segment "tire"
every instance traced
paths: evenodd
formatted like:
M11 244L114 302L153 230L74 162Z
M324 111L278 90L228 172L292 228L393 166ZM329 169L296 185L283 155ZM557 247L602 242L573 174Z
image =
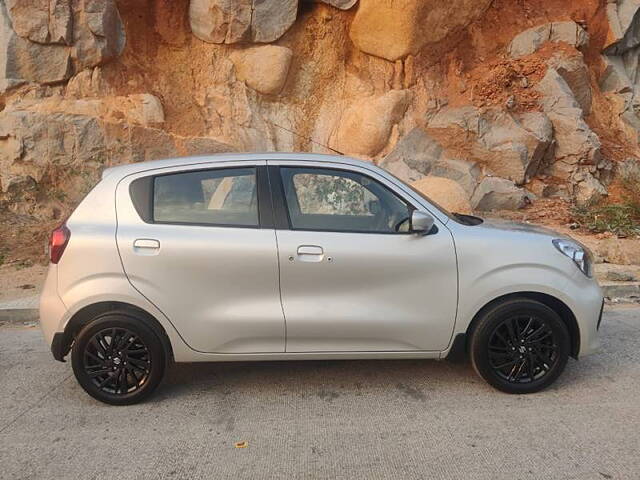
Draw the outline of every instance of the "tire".
M472 333L470 345L470 355L472 364L476 372L488 383L497 389L510 394L520 394L533 393L544 389L553 383L564 370L569 356L570 346L570 337L567 327L557 313L542 303L524 298L507 301L491 308L482 316Z
M77 381L86 392L99 401L113 405L128 405L138 403L152 394L163 378L166 362L166 354L159 336L148 326L129 312L110 312L99 316L82 328L74 342L72 350L72 366Z

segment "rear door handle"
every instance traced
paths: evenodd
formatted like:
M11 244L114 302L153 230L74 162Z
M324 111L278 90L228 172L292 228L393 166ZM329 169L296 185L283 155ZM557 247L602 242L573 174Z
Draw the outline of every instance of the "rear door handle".
M155 255L159 252L160 246L160 241L153 239L136 239L133 243L133 249L135 253L142 255Z

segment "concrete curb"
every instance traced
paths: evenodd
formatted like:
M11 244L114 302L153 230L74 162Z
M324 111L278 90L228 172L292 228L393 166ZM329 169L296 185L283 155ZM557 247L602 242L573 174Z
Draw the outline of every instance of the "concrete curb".
M14 309L0 309L0 322L5 323L10 323L12 324L39 321L39 313L38 309L34 308L16 308Z
M617 282L615 283L601 283L601 287L604 293L604 296L610 299L633 299L640 300L640 282Z

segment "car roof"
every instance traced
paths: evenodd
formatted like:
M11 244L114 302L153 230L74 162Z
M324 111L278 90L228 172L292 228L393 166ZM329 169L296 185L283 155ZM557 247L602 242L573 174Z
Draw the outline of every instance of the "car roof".
M257 160L293 160L305 162L323 162L342 163L354 166L358 166L371 167L372 163L340 155L334 155L310 153L255 152L257 153L232 153L201 155L179 157L121 165L108 168L103 171L103 178L109 175L116 174L121 177L136 173L154 169L187 166L209 163L221 163L234 161Z

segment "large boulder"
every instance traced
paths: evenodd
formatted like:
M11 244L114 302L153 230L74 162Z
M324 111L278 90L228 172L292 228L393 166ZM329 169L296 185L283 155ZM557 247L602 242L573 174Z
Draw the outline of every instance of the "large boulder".
M18 35L12 27L12 23L4 4L0 2L0 79L16 82L23 81L30 81L42 83L53 83L65 80L71 76L70 48L62 45L45 45L33 42Z
M246 41L266 43L273 42L282 36L296 20L298 0L191 0L189 7L189 18L193 34L201 40L211 43L236 43Z
M7 85L26 81L47 84L65 81L76 71L106 63L120 54L123 50L125 43L125 31L114 0L79 0L72 2L68 0L35 0L28 2L11 0L6 4L0 1L0 83Z
M4 0L12 22L13 28L19 36L41 44L52 43L71 44L72 21L71 0Z
M566 180L570 178L580 165L591 165L595 171L602 158L600 141L598 137L589 127L583 119L583 112L570 87L561 75L554 68L549 68L545 76L537 86L537 90L541 93L541 105L553 124L556 142L555 161L551 167L550 173Z
M400 139L392 151L381 161L379 165L405 181L412 183L418 181L428 175L432 175L457 182L463 189L469 197L473 194L481 176L480 168L475 163L457 159L450 159L445 156L442 146L426 133L422 128L416 127Z
M449 211L464 214L472 214L472 209L469 199L464 189L456 182L450 179L431 175L419 180L413 183L412 186L431 199Z
M545 159L553 140L553 131L551 123L545 114L537 112L521 114L514 114L493 108L478 108L469 106L457 108L449 107L440 110L428 123L427 130L444 148L449 158L464 158L478 162L486 166L496 175L510 179L519 184L524 183L534 176Z
M491 4L491 0L452 0L445 2L438 0L361 0L350 30L350 36L357 48L364 52L393 61L418 52L425 46L441 41L447 36L464 28L482 13Z
M536 52L544 43L551 42L563 42L578 48L585 46L588 42L589 36L585 30L579 25L572 21L564 22L553 22L534 27L524 31L514 37L508 48L509 54L514 58L519 58Z
M260 93L267 94L279 94L285 83L293 55L291 50L286 47L271 45L265 45L241 50L235 51L230 55L230 59L234 63L236 74L238 79L245 82L248 87Z
M531 202L533 196L523 188L518 187L511 181L506 179L494 177L485 177L478 186L471 200L471 204L474 210L484 211L503 210L513 210L522 208Z
M548 63L565 81L570 88L579 106L582 110L584 115L590 114L592 103L592 95L589 72L581 53L576 54L578 55L568 56L562 54L551 57Z
M331 144L331 148L346 154L352 154L372 157L379 153L387 143L393 126L399 122L407 109L411 96L409 90L392 90L378 97L361 99L352 104L344 113Z

